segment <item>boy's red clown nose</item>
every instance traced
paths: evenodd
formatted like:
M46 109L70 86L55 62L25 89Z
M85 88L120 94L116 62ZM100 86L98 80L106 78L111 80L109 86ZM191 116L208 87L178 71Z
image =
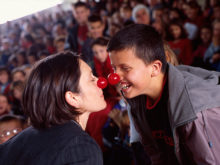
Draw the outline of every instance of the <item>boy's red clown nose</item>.
M120 80L120 79L119 75L115 73L112 73L108 75L108 81L107 83L107 80L103 77L99 77L98 81L97 82L97 86L102 89L103 89L107 86L108 82L109 82L109 84L114 85L116 85Z
M115 73L112 73L108 75L108 80L109 84L114 85L116 85L120 80L120 79L119 75Z

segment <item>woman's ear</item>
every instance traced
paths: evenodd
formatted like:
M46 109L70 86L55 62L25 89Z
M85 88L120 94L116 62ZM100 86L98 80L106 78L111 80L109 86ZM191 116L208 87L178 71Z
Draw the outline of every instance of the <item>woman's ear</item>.
M152 64L152 68L153 66L152 71L151 77L154 77L160 74L161 72L162 66L162 62L159 60L155 60Z
M79 94L71 92L72 91L67 91L65 94L65 99L68 104L76 108L80 108L80 98Z

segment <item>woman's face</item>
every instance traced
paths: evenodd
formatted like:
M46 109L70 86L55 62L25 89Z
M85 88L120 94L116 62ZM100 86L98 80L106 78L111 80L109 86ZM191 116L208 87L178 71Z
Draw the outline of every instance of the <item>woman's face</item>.
M97 77L94 76L90 67L86 63L81 60L80 61L80 66L81 74L79 82L79 86L80 92L79 91L80 101L80 108L82 111L83 112L95 112L103 109L106 107L106 103L104 99L103 91L97 85Z

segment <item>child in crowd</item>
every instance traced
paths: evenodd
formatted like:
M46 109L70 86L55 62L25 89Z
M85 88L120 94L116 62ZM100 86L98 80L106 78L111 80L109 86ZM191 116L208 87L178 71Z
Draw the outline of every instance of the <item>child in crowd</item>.
M24 115L21 104L22 100L22 94L24 90L25 84L25 82L21 81L16 81L12 83L11 88L11 92L13 100L12 109L13 113L17 115L21 115L24 116Z
M175 20L171 22L168 27L168 32L167 39L170 46L174 51L177 56L179 63L187 65L189 65L191 64L193 59L192 54L192 48L191 43L189 39L187 39L187 35L186 32L181 23L179 20Z
M15 55L16 55L17 62L17 66L19 67L24 65L27 64L26 52L23 50L18 51Z
M2 94L6 94L6 96L9 92L10 88L10 72L6 67L2 66L0 68L0 93Z
M152 27L144 25L133 25L123 29L116 34L110 41L107 49L110 54L112 65L115 71L120 77L119 85L124 96L131 107L131 113L136 128L141 137L141 141L147 154L150 157L152 164L170 164L174 165L181 164L220 164L220 160L218 154L220 151L220 144L218 140L220 136L217 130L220 123L220 116L218 112L220 109L220 103L218 98L220 97L219 79L220 73L207 71L202 69L185 66L179 66L175 67L171 64L168 64L164 53L163 42L160 35Z
M193 59L194 57L193 63L192 65L201 67L205 67L204 65L203 58L205 53L211 42L212 36L212 30L210 26L208 25L204 25L206 26L201 27L200 32L200 41L201 41L197 48L193 53Z
M104 148L102 134L102 129L108 118L109 113L117 102L117 92L114 86L108 85L108 87L103 90L105 99L107 103L107 107L101 111L90 114L88 121L86 130L97 142L101 147L104 152ZM111 73L113 73L113 71L108 54L106 50L108 41L108 39L101 37L102 38L97 38L92 44L92 48L94 55L94 61L95 71L98 77L103 77L107 79L107 76Z
M19 68L14 68L16 69L12 70L11 76L12 78L12 82L19 81L25 82L26 81L25 72L24 73L23 69Z
M25 127L25 122L23 118L19 116L13 115L5 115L0 117L0 144L1 144L7 141L14 136L21 132Z
M59 36L55 38L54 45L56 49L56 53L57 51L58 53L64 51L65 49L65 36Z
M90 66L94 71L93 51L92 53L91 45L94 40L100 37L103 37L104 35L104 29L105 27L103 22L100 16L96 15L91 15L88 19L88 36L83 45L82 50L82 57L86 63L90 65Z
M43 50L39 52L38 55L38 59L40 60L45 58L51 54L46 50Z
M212 41L205 53L204 57L204 61L209 64L210 64L211 67L218 71L220 71L220 20L215 20L213 24L213 34Z
M9 103L9 100L7 96L3 94L0 94L0 116L4 116L3 115L11 113L11 107Z

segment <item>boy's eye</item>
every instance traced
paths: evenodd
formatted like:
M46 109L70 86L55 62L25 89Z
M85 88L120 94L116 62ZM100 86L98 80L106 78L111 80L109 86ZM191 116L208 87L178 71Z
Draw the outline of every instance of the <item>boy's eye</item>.
M127 67L124 67L121 69L127 72L131 69Z

